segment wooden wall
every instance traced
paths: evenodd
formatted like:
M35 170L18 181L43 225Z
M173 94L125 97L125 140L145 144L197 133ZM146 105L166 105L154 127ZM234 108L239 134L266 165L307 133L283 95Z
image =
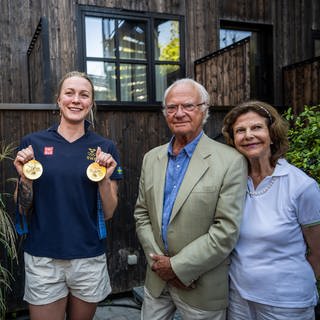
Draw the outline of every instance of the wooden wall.
M287 66L283 68L283 79L284 97L284 101L283 105L287 107L292 107L295 113L300 113L305 105L311 106L316 105L320 105L320 57L318 57L313 59Z
M213 106L234 106L242 102L242 101L250 99L250 57L249 53L250 49L250 40L247 38L237 44L221 50L196 61L195 66L195 79L204 85L207 89L211 99L210 101Z
M107 7L141 11L147 11L178 14L185 16L186 52L186 75L192 77L194 73L193 62L217 50L219 45L219 33L220 21L234 21L256 24L265 24L273 27L274 77L275 104L282 104L282 67L291 64L312 58L311 30L320 30L320 2L316 0L216 0L133 0L77 0L19 1L1 0L0 5L0 22L1 30L0 67L2 75L0 79L0 103L28 103L28 92L26 54L32 37L40 18L44 16L48 19L50 48L50 66L52 77L52 95L57 83L64 73L78 67L77 47L76 10L77 4Z

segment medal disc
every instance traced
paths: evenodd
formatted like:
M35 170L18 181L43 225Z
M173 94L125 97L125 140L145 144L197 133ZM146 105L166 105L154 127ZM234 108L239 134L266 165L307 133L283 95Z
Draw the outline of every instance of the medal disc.
M86 172L88 177L91 181L97 182L102 180L104 177L106 173L106 169L104 166L100 166L97 162L92 162L88 167Z
M41 164L41 163L34 159L29 161L23 165L23 172L26 177L31 180L35 180L39 178L42 174L43 172L43 168Z

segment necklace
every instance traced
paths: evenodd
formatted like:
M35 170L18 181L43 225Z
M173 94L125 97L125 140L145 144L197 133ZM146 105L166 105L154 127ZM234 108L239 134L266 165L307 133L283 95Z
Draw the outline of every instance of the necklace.
M272 177L270 182L269 183L265 188L260 191L249 191L249 189L247 189L247 193L252 197L253 196L259 196L264 194L271 188L274 183L276 179L275 177Z

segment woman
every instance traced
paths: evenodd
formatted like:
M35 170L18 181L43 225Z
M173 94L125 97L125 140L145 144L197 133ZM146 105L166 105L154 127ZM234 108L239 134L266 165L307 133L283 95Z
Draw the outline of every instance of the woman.
M34 320L65 319L65 313L68 308L68 319L84 320L93 318L98 302L104 299L111 291L105 253L105 220L112 218L117 204L117 181L122 177L118 153L113 142L104 138L89 130L89 123L86 119L95 106L93 84L85 74L74 71L65 75L58 86L57 101L61 117L59 123L46 130L30 134L23 138L14 162L19 178L16 197L22 217L27 216L28 226L19 226L20 231L28 231L24 243L25 277L25 291L24 298L29 304L30 318ZM43 174L36 180L28 179L22 168L31 159L36 159L42 164ZM100 182L91 181L86 174L86 169L93 161L106 168L106 174Z
M248 159L248 179L246 200L239 240L233 253L230 271L230 293L229 320L271 319L282 320L309 320L314 319L314 307L317 302L316 278L320 277L320 193L318 184L299 169L288 163L283 157L288 148L287 126L275 109L268 104L258 101L249 101L234 108L225 117L222 131L228 143L233 146Z

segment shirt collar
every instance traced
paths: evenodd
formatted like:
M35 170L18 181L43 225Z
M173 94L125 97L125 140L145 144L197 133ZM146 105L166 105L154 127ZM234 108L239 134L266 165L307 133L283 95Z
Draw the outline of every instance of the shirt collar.
M197 137L186 145L182 150L191 158L196 147L198 143L204 132L202 130ZM173 145L175 137L173 136L170 141L168 148L168 154L171 156L173 156Z
M284 158L280 158L277 162L275 169L272 175L273 176L281 176L288 175L289 171L289 163Z
M59 124L60 123L55 123L55 124L48 128L47 131L53 131L57 132ZM87 130L88 132L90 125L91 127L91 122L87 120L85 120L84 123L85 133L87 133Z

